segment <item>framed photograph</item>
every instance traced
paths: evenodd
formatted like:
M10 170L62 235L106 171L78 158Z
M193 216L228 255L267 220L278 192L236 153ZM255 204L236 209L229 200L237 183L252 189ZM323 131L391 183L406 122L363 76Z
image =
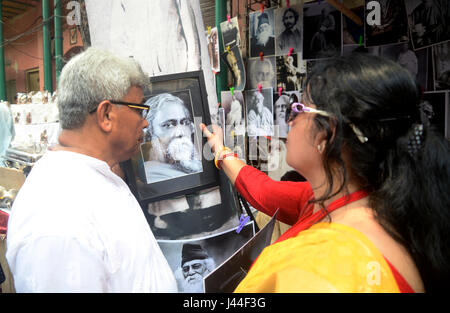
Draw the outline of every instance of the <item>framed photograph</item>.
M147 103L150 107L147 117L149 124L148 128L144 129L144 141L140 147L140 151L128 161L124 165L129 185L142 207L147 207L149 203L179 196L219 185L218 172L213 163L214 156L203 153L203 148L206 142L199 127L200 123L211 124L203 75L203 71L197 71L170 75L152 77L149 89L144 93Z
M435 45L450 40L450 27L448 27L448 22L450 14L450 5L449 1L441 0L404 0L408 17L409 28L413 47L416 50Z
M245 92L247 124L247 128L248 136L273 136L274 134L273 100L273 88L262 88L260 93L259 89L253 90L248 90Z
M249 16L249 38L250 58L259 57L261 52L262 52L264 56L275 55L275 44L274 23L275 25L274 16L274 10L273 8L267 9L262 12L259 11L251 13Z
M366 19L370 20L373 15L371 10L365 9L364 18L365 21L364 26L364 31L365 33L364 38L366 47L373 46L378 46L404 42L408 42L408 30L406 10L405 11L404 0L378 0L380 7L380 20L378 25L375 23L368 24Z
M303 50L303 54L302 58L305 60L311 60L337 57L341 55L342 47L342 31L341 12L329 4L325 0L320 3L309 3L304 5L303 10L303 25L304 29Z

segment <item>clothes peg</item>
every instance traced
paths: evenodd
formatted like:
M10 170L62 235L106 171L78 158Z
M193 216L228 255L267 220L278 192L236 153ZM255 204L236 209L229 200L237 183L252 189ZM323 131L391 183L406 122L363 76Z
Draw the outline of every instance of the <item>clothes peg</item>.
M294 49L293 48L289 48L288 56L292 56L291 55Z
M265 4L261 3L261 13L263 13L264 9L264 5Z
M218 103L218 107L220 108L221 107L221 103L219 101Z
M226 49L229 54L230 52L230 46L227 46Z
M257 86L258 88L260 94L261 92L262 86L263 85L259 84Z
M260 52L259 56L260 54L260 60L263 61L263 52Z
M288 9L290 6L290 1L288 0L286 0L286 5Z
M208 28L208 35L212 34L211 33L211 26L208 26L207 30Z
M361 34L359 41L359 46L362 46L363 42L363 37Z
M232 97L234 94L234 87L231 87L230 90Z
M227 19L229 24L231 24L231 22L230 15L227 15Z
M280 88L279 86L278 91L279 96L281 96L283 88L281 86Z

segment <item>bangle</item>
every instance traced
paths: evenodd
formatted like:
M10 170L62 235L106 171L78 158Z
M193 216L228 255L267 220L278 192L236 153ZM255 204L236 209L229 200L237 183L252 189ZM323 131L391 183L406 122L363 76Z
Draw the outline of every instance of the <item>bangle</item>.
M216 152L215 156L214 161L216 168L220 169L218 166L218 162L219 156L222 152L227 151L228 151L232 152L233 151L229 148L225 146L223 146L220 150Z
M232 156L237 159L238 157L239 156L235 153L228 153L224 155L223 156L221 159L219 159L216 165L216 166L220 171L222 168L222 163L227 157Z

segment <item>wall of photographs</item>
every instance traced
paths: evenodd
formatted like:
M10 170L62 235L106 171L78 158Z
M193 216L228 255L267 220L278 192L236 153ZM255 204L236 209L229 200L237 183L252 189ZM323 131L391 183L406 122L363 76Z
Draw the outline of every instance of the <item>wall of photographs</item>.
M229 10L231 20L220 23L224 38L233 33L235 38L223 41L231 45L223 47L225 51L223 58L231 71L230 90L222 92L222 103L225 113L227 145L234 146L237 153L245 156L247 162L267 172L273 179L279 179L292 168L285 164L285 143L288 127L285 121L285 113L291 97L300 98L308 74L316 63L331 58L356 52L363 52L388 58L406 67L417 80L424 92L422 107L429 120L450 140L450 115L449 102L450 80L450 0L380 0L380 24L371 26L366 21L371 18L372 9L365 7L369 1L359 0L344 0L340 2L354 13L362 22L362 27L327 1L271 1L273 7L262 7L260 2L231 0ZM239 55L233 62L228 62L227 50ZM235 83L246 81L245 87Z

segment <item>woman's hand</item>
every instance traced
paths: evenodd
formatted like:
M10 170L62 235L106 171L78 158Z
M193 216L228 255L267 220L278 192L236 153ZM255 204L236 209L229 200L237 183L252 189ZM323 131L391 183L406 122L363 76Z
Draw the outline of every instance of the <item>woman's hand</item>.
M216 151L221 151L224 145L223 142L223 130L218 126L213 124L212 126L213 132L211 133L207 128L205 124L201 123L200 128L206 137L211 148L213 153L214 153L215 155Z

